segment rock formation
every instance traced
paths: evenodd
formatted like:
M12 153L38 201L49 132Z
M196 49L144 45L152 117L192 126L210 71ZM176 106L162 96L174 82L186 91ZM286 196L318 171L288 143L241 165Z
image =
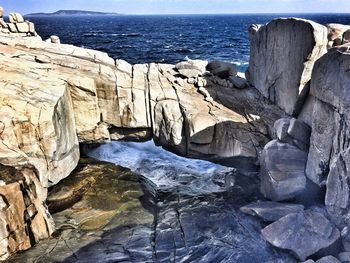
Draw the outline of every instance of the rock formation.
M5 259L17 251L28 249L42 239L49 237L54 229L54 223L46 205L47 189L68 176L76 167L80 158L79 145L101 143L117 140L142 141L152 139L159 145L180 155L228 163L232 165L248 160L254 164L260 163L261 192L267 199L275 201L298 201L301 195L311 195L310 184L321 192L326 187L325 210L321 207L310 209L301 205L260 202L242 207L240 211L260 217L264 221L275 222L263 229L262 233L268 242L277 247L289 250L301 260L305 260L310 256L317 258L333 253L332 246L338 246L340 238L344 249L338 258L346 259L350 250L349 193L350 137L349 133L350 83L350 43L348 26L330 24L326 27L303 19L277 19L263 26L254 25L250 28L251 58L246 80L230 63L193 60L181 62L175 65L154 63L132 65L122 60L114 60L105 53L61 44L58 36L53 36L46 42L37 37L33 25L17 13L9 14L9 24L3 21L3 8L0 9L0 220L0 260ZM51 204L65 202L65 198L50 197ZM158 214L164 222L169 219L166 211ZM165 256L167 248L158 248ZM297 235L288 234L291 228ZM335 46L327 51L327 45ZM79 191L85 187L79 184Z
M34 23L31 22L24 19L22 15L18 13L10 13L9 16L9 22L5 22L3 18L3 15L4 11L2 7L0 7L0 35L7 35L23 37L28 36L33 36L37 37L37 32L36 34Z
M290 115L299 111L298 106L300 100L303 100L308 91L308 83L311 79L311 75L314 63L319 58L326 52L327 40L327 28L319 24L306 20L305 19L277 19L272 21L266 25L254 25L249 28L251 48L249 68L247 72L247 78L251 84L261 92L264 96L272 101Z
M262 99L261 95L252 88L243 89L237 93L230 81L206 71L207 61L187 61L176 65L158 64L131 65L121 60L114 61L104 53L63 44L44 42L40 38L22 37L10 34L0 37L1 82L0 99L1 130L0 163L9 168L13 167L20 171L26 168L36 174L39 183L35 189L31 189L29 195L37 195L36 210L41 211L48 227L43 234L31 240L31 246L39 239L50 235L54 227L49 215L44 216L47 210L44 204L48 188L68 176L76 166L79 159L79 143L99 143L122 139L143 140L154 139L156 143L179 154L213 160L237 158L246 158L255 161L269 139L271 123L285 115L278 107ZM227 71L231 77L237 73L226 65L217 65L212 70ZM4 242L3 250L8 254L30 247L16 244L14 249L8 249ZM228 96L232 96L231 100L222 105L214 100L225 100ZM11 21L18 24L21 20L19 16L12 15ZM11 199L12 191L4 193L4 198ZM272 113L262 114L268 109ZM28 231L22 235L29 237ZM10 242L10 237L6 237L6 242ZM10 189L6 182L5 189Z

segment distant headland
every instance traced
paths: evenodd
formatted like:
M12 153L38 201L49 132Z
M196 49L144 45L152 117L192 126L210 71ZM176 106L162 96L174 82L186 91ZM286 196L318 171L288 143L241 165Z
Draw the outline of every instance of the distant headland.
M60 10L52 13L32 13L25 15L28 16L74 16L80 16L99 15L123 15L119 13L107 12L88 11L80 10Z

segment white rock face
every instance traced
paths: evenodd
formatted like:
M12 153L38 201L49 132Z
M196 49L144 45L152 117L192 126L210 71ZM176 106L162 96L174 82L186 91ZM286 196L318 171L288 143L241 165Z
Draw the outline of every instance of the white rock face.
M250 38L251 48L250 65L247 74L247 80L265 96L290 115L297 110L295 106L301 96L309 81L315 61L323 55L327 50L327 28L311 21L301 19L291 18L289 19L277 19L272 21L266 25L262 26L253 25L250 29Z

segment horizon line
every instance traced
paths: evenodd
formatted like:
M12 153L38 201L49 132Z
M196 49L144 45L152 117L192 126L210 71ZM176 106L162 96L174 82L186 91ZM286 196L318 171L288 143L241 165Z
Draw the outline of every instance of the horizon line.
M239 12L223 13L217 12L219 13L122 13L107 11L102 11L80 10L73 10L75 11L96 12L106 13L105 14L106 16L110 14L112 16L116 16L120 15L124 16L133 15L137 16L148 15L156 16L163 15L282 15L287 14L285 15L292 14L311 14L309 15L316 14L343 14L345 15L350 14L350 12L295 12ZM33 12L23 15L40 14L46 14L50 15L58 11L68 11L72 9L61 9L63 10L59 10L51 12L40 12L42 11ZM79 15L71 15L67 14L69 15L56 15L59 16L79 16ZM84 16L85 15L81 15L80 16ZM95 15L98 16L98 14ZM89 15L92 16L94 15Z

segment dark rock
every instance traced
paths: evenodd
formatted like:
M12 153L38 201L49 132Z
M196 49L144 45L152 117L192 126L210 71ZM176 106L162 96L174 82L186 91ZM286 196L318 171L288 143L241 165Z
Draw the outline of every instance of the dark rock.
M341 227L349 226L350 222L350 202L349 198L350 194L350 184L349 179L350 171L348 166L350 162L350 148L345 153L341 153L336 156L331 164L330 170L327 181L327 186L325 202L328 212L331 216L334 222Z
M266 145L261 156L261 191L265 197L275 201L287 200L293 198L302 192L306 186L306 177L304 171L307 158L307 153L290 144L281 143L276 140L273 140Z
M292 140L291 139L288 134L288 130L290 123L290 118L281 118L274 123L274 131L275 135L279 141L286 143L288 143Z
M231 76L230 78L229 76L229 81L232 83L235 88L240 89L244 89L248 87L249 87L249 86L248 82L244 78L237 76Z
M343 36L343 40L342 44L350 43L350 30L346 30L348 31L344 32Z
M236 76L238 72L236 68L233 64L227 62L219 61L211 61L206 67L206 69L214 75L215 75L221 78L226 79L230 77L231 76Z
M331 249L332 245L336 244L340 237L340 232L332 223L321 214L308 210L302 212L290 214L273 223L262 230L262 233L268 242L277 247L288 250L297 255L300 260L304 260L308 257L322 250L326 253L327 249Z
M308 145L310 141L311 129L310 127L301 121L298 120L294 118L293 117L290 121L290 124L288 130L288 134L295 139L303 143Z
M259 217L260 218L265 221L272 222L276 221L285 216L292 213L297 213L304 210L304 206L303 205L293 204L286 204L268 201L260 201L262 202L258 202L250 204L246 206L241 207L240 210L244 213Z
M349 263L350 261L350 252L343 252L339 254L338 257L341 262L345 263ZM338 260L337 262L339 262Z

